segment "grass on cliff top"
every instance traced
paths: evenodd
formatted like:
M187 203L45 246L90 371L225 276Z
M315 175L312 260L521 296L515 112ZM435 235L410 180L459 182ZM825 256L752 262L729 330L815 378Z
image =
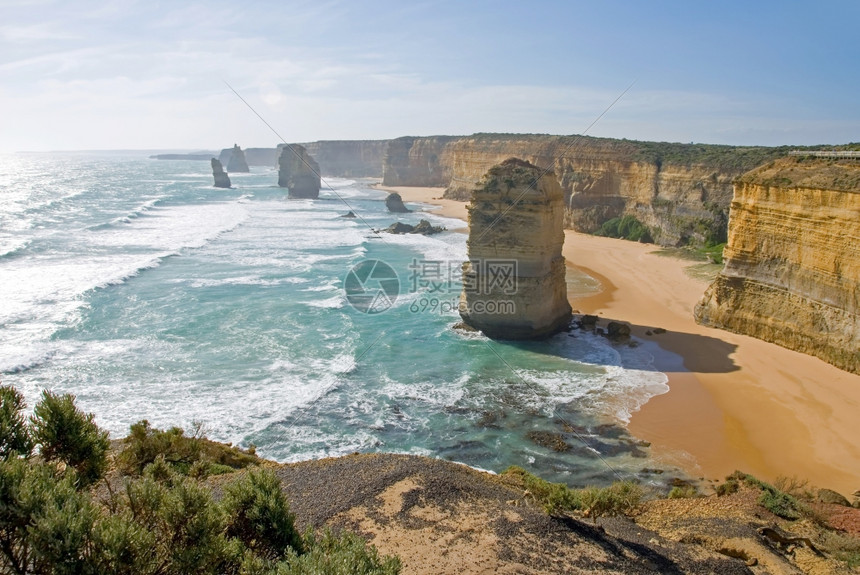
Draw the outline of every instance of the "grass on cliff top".
M581 489L572 489L562 483L551 483L536 476L517 466L511 466L502 473L503 477L521 487L543 507L547 514L556 515L565 512L578 511L596 521L597 517L624 515L628 514L638 506L644 494L640 486L630 481L619 481L606 488L588 487Z
M795 188L793 187L835 190L860 193L860 160L852 159L820 158L799 156L784 158L770 162L742 176L738 181L766 186Z
M694 165L708 167L718 171L739 175L765 163L787 155L790 150L829 150L834 149L847 150L860 149L860 144L803 146L737 146L713 144L645 141L575 135L563 136L543 134L477 133L467 137L476 140L530 140L549 143L554 140L558 141L566 155L575 156L579 148L582 150L610 152L622 159L652 163L659 167L670 165L689 167Z

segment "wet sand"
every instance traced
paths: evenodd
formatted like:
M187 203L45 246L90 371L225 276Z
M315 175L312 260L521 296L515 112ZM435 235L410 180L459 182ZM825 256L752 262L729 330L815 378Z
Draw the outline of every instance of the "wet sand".
M860 377L838 369L818 359L757 339L697 325L691 311L708 284L685 273L691 261L655 255L655 246L580 234L567 230L564 251L567 262L602 282L603 292L587 297L570 296L574 309L631 324L634 336L656 343L655 367L668 375L670 392L653 398L632 417L629 428L633 434L652 443L652 455L669 465L678 465L697 477L720 478L738 469L771 481L780 476L804 478L817 486L835 489L849 497L860 485ZM443 188L394 188L405 200L439 205L438 215L467 219L466 203L441 199ZM664 328L667 333L653 334L653 328Z

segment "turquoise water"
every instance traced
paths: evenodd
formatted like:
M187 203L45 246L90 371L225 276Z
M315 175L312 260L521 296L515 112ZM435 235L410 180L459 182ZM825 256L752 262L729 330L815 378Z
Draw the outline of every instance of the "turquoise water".
M250 174L230 174L235 190L215 190L207 162L150 160L140 153L85 154L24 154L0 156L0 370L3 382L21 389L31 406L44 388L73 394L115 438L125 434L132 423L145 418L159 428L202 421L211 438L243 445L255 444L262 455L286 462L367 450L412 453L445 458L498 472L513 463L573 485L612 477L608 465L625 474L655 465L622 427L632 413L651 396L667 391L665 375L653 370L647 347L614 347L598 336L562 333L544 342L504 343L453 330L460 286L456 271L465 256L465 235L448 231L433 237L378 235L371 231L398 221L415 224L422 218L453 229L463 223L434 215L431 206L409 204L420 213L397 215L386 212L383 192L370 188L370 182L329 178L319 200L287 200L273 169L254 167ZM380 314L361 313L349 305L342 286L351 267L375 258L395 269L401 285L393 306ZM545 437L561 438L569 447L561 452L546 447ZM597 289L586 277L570 278L585 290ZM340 218L351 209L359 218Z

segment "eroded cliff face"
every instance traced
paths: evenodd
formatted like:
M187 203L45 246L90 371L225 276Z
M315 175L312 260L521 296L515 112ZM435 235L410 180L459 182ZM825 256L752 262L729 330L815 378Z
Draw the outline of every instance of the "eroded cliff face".
M473 191L469 208L469 236L467 243L469 261L463 264L463 289L460 302L460 314L465 323L485 333L488 337L502 339L531 339L549 336L566 327L571 319L571 308L567 298L565 275L565 261L561 251L564 241L562 192L554 174L522 160L510 159L490 168L485 177Z
M447 186L445 197L466 201L474 187L490 167L509 157L519 157L556 174L564 194L565 226L592 234L607 220L630 214L651 228L655 241L664 245L715 242L724 240L733 179L757 164L757 156L748 155L749 149L727 147L655 143L571 136L480 134L446 141L436 138L403 138L391 141L385 161L385 185Z
M785 158L748 173L738 180L731 206L727 246L724 253L725 267L694 309L697 322L764 339L804 353L817 356L845 370L860 374L860 161Z
M279 159L279 171L278 186L288 188L290 198L304 198L315 199L319 197L320 185L319 165L308 153L304 147L298 144L283 145Z
M389 140L351 140L349 141L320 141L304 144L305 148L319 163L322 175L351 178L360 177L383 177L383 159L388 146Z
M452 176L452 168L448 153L448 146L459 138L448 136L433 136L431 137L401 137L388 142L383 162L383 184L393 186L410 186L441 187L448 186ZM480 178L493 163L490 163L473 183L477 183Z

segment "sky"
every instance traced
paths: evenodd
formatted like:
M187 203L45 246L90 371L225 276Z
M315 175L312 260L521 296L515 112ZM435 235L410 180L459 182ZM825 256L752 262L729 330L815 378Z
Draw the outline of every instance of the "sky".
M311 0L245 1L71 0L0 0L0 151L136 149L218 149L238 143L243 147L272 147L281 140L227 87L229 83L287 142L489 132L575 134L646 140L751 145L841 144L860 140L860 1L840 1L579 1Z

